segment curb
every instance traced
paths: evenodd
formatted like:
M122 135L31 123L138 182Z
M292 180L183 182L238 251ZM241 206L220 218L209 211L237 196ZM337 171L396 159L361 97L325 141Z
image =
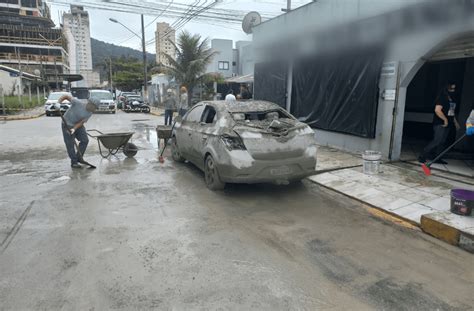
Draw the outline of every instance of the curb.
M426 215L422 215L421 220L421 229L426 233L449 244L459 247L471 253L474 253L474 236L464 232L447 224L434 219L433 214Z
M449 225L436 220L429 216L434 214L421 215L420 224L419 224L409 219L407 219L399 215L380 208L357 198L351 196L310 179L306 178L313 183L359 202L364 204L370 207L369 212L378 217L398 225L411 228L419 228L425 233L454 246L457 246L471 253L474 253L474 236L464 232Z
M366 205L370 207L370 210L368 210L371 214L375 215L380 218L384 219L401 226L411 228L420 228L419 224L409 219L404 218L399 215L383 209L355 197L353 197L335 189L322 184L312 180L308 178L305 179L324 188L335 192L356 201ZM374 213L371 211L377 211Z
M46 114L44 112L39 114L30 116L0 116L0 120L5 121L11 121L26 120L38 118Z

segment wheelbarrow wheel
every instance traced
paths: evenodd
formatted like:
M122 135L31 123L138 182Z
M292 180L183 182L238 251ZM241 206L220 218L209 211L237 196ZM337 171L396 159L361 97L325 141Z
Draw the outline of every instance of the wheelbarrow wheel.
M123 147L123 151L124 155L130 158L135 156L137 154L138 150L137 146L132 143L128 143Z

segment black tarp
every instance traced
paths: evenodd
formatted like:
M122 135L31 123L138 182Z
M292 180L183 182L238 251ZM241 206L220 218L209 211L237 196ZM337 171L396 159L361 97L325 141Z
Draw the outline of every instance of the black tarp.
M377 114L378 96L378 84L384 53L381 47L367 47L354 51L343 51L333 54L314 56L302 58L294 62L293 73L291 112L297 118L315 128L355 135L367 138L374 138Z
M254 81L254 100L266 100L275 103L284 108L286 108L287 78L288 67L285 62L268 62L264 63L259 63L255 64Z

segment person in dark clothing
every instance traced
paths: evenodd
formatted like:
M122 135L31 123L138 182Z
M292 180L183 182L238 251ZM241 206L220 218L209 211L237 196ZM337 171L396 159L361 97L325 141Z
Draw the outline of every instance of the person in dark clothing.
M418 158L419 162L424 163L429 159L433 158L442 152L450 131L454 128L459 131L460 127L455 115L456 105L457 105L453 97L456 87L455 83L450 82L445 89L442 90L436 100L433 121L433 139L424 149L422 153ZM439 158L435 163L447 164L447 162Z
M250 92L249 91L246 86L242 85L240 88L240 99L247 100L252 98L252 96Z

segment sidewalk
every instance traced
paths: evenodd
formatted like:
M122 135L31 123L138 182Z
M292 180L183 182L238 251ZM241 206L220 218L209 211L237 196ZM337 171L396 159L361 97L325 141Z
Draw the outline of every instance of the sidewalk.
M380 210L418 226L424 231L451 244L460 246L470 251L474 251L474 217L464 217L450 213L450 190L456 188L474 190L474 181L470 178L465 178L437 172L436 176L425 176L420 167L414 165L399 163L382 164L379 175L367 175L362 172L362 160L360 156L320 146L318 154L318 174L308 178L316 183L360 201Z
M26 110L17 114L11 115L0 115L0 120L4 121L21 120L26 120L34 118L37 118L44 115L45 111L43 106L39 106L37 107L32 109Z

